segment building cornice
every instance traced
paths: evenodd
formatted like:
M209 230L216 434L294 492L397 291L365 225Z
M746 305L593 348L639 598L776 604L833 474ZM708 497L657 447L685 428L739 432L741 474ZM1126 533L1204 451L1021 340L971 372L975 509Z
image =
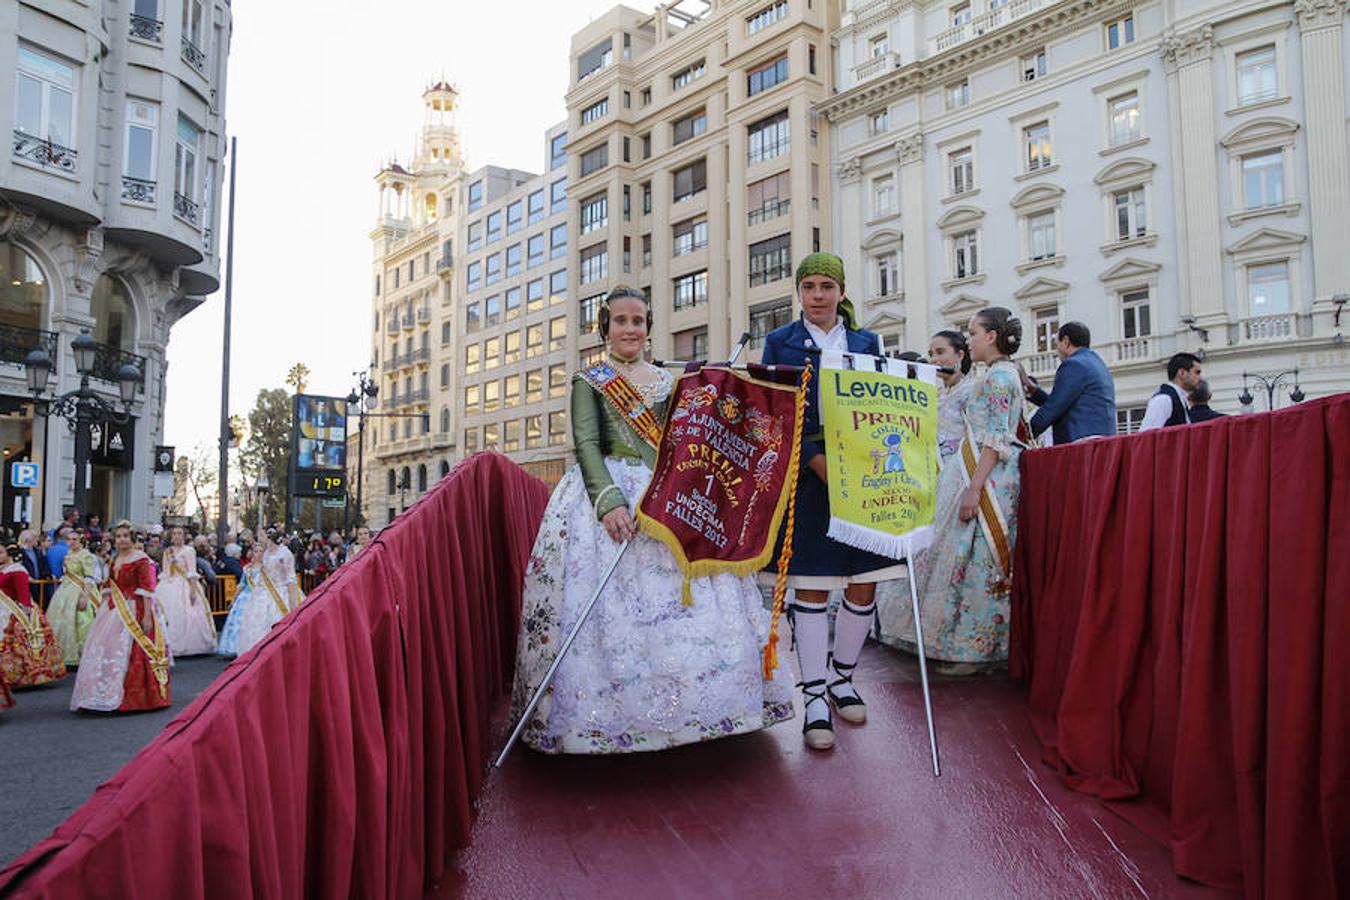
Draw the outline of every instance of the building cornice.
M1009 56L1033 44L1041 44L1051 37L1116 13L1123 13L1132 8L1132 0L1073 0L1047 7L1041 12L992 31L983 36L960 44L944 52L919 60L840 93L814 107L815 111L832 121L871 105L884 98L945 83L956 74L973 68L992 57Z
M1297 0L1294 6L1301 32L1330 27L1340 26L1350 4L1345 0Z
M1212 25L1205 24L1185 31L1170 29L1164 33L1160 43L1160 50L1166 69L1170 73L1194 64L1207 62L1212 59L1215 44Z

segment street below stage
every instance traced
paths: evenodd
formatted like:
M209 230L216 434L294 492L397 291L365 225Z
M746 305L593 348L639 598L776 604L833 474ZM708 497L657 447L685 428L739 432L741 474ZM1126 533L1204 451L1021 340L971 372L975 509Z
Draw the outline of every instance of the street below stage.
M11 813L0 818L0 867L10 862L46 836L90 797L97 786L110 778L170 722L223 671L228 662L215 656L176 660L172 673L173 706L158 711L120 714L74 713L68 709L76 673L55 684L14 692L16 706L0 714L0 743L6 763L0 767L0 793Z

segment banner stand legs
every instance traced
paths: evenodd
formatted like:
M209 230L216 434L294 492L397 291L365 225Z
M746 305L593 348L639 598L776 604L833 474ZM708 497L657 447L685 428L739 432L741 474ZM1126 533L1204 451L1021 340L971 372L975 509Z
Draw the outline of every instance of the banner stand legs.
M581 611L575 624L564 641L550 666L544 675L499 755L494 762L494 766L500 768L522 733L555 675L561 663L587 619L632 541L625 541L618 551L602 577L593 594Z
M907 547L906 554L907 580L909 584L922 687L931 753L934 777L940 777L939 756L934 725L933 711L926 664L926 654L916 582L912 554Z

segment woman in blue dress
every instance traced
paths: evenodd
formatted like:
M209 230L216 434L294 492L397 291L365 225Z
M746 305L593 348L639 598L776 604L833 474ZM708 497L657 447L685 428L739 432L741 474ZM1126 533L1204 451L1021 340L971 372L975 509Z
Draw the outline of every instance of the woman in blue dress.
M257 578L258 561L261 557L261 544L254 544L250 549L247 560L243 568L229 613L220 635L217 646L218 655L231 659L237 657L245 648L240 648L240 632L248 605L257 599L252 589L252 580Z
M855 325L852 304L844 296L845 281L843 261L831 253L812 253L801 262L795 276L802 318L767 334L761 362L766 364L811 365L815 372L809 386L802 433L801 472L797 483L795 525L788 584L794 591L791 615L805 709L803 735L808 748L827 751L834 745L831 706L847 721L859 725L866 721L866 706L852 683L853 672L873 619L876 582L897 578L904 568L895 561L830 539L826 460L818 401L820 355L823 350L881 355L879 336ZM845 596L831 637L826 610L830 590L842 590Z

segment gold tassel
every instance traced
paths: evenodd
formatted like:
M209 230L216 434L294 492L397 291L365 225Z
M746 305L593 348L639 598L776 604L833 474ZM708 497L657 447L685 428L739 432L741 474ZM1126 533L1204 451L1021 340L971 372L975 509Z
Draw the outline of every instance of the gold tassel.
M783 546L778 560L777 573L773 591L773 602L768 640L763 652L763 674L766 681L771 679L779 664L777 653L778 629L786 594L789 564L792 556L792 546L795 528L795 512L796 490L800 466L799 452L802 432L807 388L811 378L811 368L809 360L803 372L796 403L796 416L793 435L794 457L788 471L785 489L788 493L788 502Z
M693 606L693 601L691 589L691 579L687 577L683 580L682 591L682 602L684 606Z

